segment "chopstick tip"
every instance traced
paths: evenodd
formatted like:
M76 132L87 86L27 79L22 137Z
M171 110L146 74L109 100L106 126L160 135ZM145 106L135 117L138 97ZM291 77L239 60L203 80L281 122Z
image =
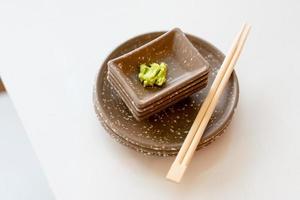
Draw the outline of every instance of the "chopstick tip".
M252 28L251 27L251 24L247 22L244 22L243 26L248 29Z
M167 175L166 174L166 179L167 179L176 183L180 183L183 176L187 167L179 164L180 163L173 163Z

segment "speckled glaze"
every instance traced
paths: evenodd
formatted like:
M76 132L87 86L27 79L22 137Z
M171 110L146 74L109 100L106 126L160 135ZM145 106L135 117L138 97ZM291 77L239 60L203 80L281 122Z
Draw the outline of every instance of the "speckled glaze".
M94 103L96 112L99 119L102 124L111 135L119 142L129 147L145 154L163 156L176 155L182 144L197 114L202 103L206 96L214 78L225 56L212 45L203 40L191 35L186 35L211 66L211 73L209 74L208 87L196 93L146 120L140 122L136 121L127 107L116 92L111 86L107 80L107 64L108 60L117 57L134 49L146 43L163 34L163 31L141 35L127 41L114 50L107 58L102 65L97 77L94 89ZM215 111L205 131L202 139L198 146L200 148L208 145L217 137L222 134L230 122L238 101L239 92L238 81L235 73L233 73L219 101Z
M194 92L191 93L191 91L197 91L203 88L207 85L208 77L208 75L200 78L200 79L183 88L178 89L177 91L172 94L171 95L159 100L151 105L143 109L133 107L132 102L131 104L132 100L130 97L124 90L121 86L121 83L112 75L108 75L108 80L114 87L121 97L123 97L123 101L125 102L127 106L132 108L139 115L144 115L148 113L148 112L152 112L157 109L158 105L159 106L169 105L170 101L174 101L176 99L180 99L180 98L188 96L194 93Z
M155 150L139 146L128 141L116 134L110 128L105 125L107 124L103 124L103 126L108 133L119 143L128 147L136 151L145 155L156 156L164 157L173 156L177 155L178 151L179 150ZM214 137L212 137L199 145L198 146L196 150L198 150L206 147L213 142L219 137L226 131L226 129L231 121L232 115L226 124L225 124L224 128L217 133L216 133ZM99 119L101 118L99 117L101 116L97 115Z
M150 42L121 56L111 60L108 63L108 71L116 77L121 84L122 87L132 100L133 106L137 108L145 108L157 101L174 93L179 89L186 86L202 77L207 75L209 68L208 64L205 60L180 29L176 28L156 38ZM168 65L167 80L165 84L161 87L147 87L146 90L137 77L139 70L139 65L143 63L151 63L156 62L158 63L163 62Z
M175 103L186 97L187 97L196 92L199 91L204 88L207 84L207 80L203 81L204 80L199 80L199 83L197 83L192 87L187 88L182 90L182 92L178 92L175 96L167 97L159 101L149 108L143 109L143 110L135 108L131 103L131 101L124 91L122 89L119 84L115 82L112 77L109 77L108 79L111 85L114 85L114 88L121 97L122 94L123 98L123 100L126 105L133 115L135 115L135 118L142 119L148 118L149 116L153 115L153 112L156 112L164 109L168 107L169 107L170 103Z

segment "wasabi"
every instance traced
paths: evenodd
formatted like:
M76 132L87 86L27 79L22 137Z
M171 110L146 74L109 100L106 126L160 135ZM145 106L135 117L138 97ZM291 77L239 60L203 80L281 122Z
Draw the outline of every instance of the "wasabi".
M140 67L140 71L138 77L141 82L142 82L144 87L158 85L156 86L161 86L166 82L167 68L167 64L163 63L157 64L159 63L153 63L149 66L145 64L141 64Z

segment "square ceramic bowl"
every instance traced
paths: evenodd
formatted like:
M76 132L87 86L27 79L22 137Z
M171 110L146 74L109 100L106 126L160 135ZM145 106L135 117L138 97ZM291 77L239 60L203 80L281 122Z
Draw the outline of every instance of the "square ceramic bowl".
M180 29L176 28L130 52L109 61L108 64L108 71L113 74L120 82L124 90L131 98L135 107L140 108L144 108L163 98L168 96L175 92L180 88L187 86L202 77L207 76L209 65ZM144 63L149 64L154 62L159 63L163 62L168 65L167 82L161 87L143 87L138 78L139 66Z

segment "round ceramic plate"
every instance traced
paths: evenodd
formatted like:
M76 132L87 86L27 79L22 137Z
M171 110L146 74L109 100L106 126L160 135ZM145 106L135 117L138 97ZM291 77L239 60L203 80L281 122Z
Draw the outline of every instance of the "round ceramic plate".
M207 61L210 65L210 73L207 87L159 113L154 115L147 119L140 122L136 121L125 104L118 95L116 91L112 88L107 80L107 62L111 59L120 56L150 41L165 32L156 32L138 36L125 42L115 49L107 58L102 65L97 77L94 89L94 101L95 109L99 119L109 133L110 133L122 143L132 148L141 152L158 155L175 155L180 148L199 110L201 105L204 100L220 66L225 56L217 49L206 41L191 35L187 35L189 39ZM220 99L213 115L204 133L198 148L205 146L213 141L219 135L223 132L228 125L232 117L238 101L239 92L238 81L235 73L233 73L228 82Z
M179 150L160 150L156 149L156 150L143 147L140 146L132 143L125 139L114 133L115 132L108 127L107 127L105 123L103 123L104 128L105 128L110 135L118 142L136 151L144 154L146 155L163 156L161 157L173 156L177 155L178 151ZM230 119L221 131L216 134L215 135L215 136L210 138L204 142L203 143L202 141L200 146L199 144L196 150L198 150L207 146L213 142L217 137L221 136L221 134L225 132L227 127L229 124L231 120L231 117Z

